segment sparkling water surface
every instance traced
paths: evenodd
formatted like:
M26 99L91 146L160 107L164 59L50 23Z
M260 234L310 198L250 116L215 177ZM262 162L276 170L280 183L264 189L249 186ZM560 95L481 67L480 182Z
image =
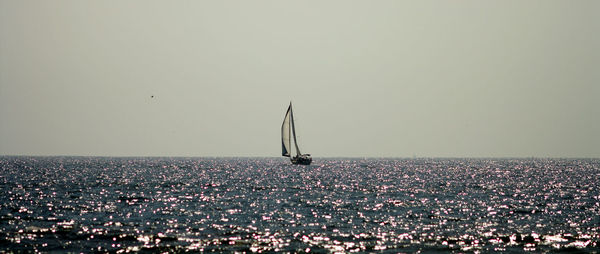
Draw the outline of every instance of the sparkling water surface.
M0 251L134 252L138 251L301 252L426 252L445 251L468 252L575 251L600 252L600 159L316 159L311 166L290 165L288 160L277 158L124 158L70 157L0 157Z

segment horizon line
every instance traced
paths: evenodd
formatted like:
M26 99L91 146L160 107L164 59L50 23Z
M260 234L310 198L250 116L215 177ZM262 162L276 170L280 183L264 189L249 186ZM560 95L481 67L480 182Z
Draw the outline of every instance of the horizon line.
M317 156L312 158L333 159L600 159L600 157L587 157L565 156ZM77 157L100 158L218 158L224 158L222 159L231 158L279 158L286 159L281 156L230 156L198 155L189 156L183 155L10 155L2 154L0 157Z

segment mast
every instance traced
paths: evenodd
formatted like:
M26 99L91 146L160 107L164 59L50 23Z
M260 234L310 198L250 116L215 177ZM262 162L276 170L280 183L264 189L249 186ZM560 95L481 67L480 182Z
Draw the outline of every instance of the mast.
M297 153L297 157L299 155L301 155L301 153L299 149L296 137L295 126L293 117L293 113L291 101L290 104L289 109L291 126L292 126L291 130L293 134L294 142Z

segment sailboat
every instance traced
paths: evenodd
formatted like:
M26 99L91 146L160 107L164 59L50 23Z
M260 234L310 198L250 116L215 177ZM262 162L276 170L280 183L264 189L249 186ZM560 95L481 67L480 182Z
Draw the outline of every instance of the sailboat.
M298 146L295 129L292 107L291 101L290 104L285 115L282 125L281 129L282 145L282 156L290 157L292 164L310 165L312 161L310 154L302 154ZM296 152L295 156L292 156L292 151L291 140L293 136L294 145L295 145Z

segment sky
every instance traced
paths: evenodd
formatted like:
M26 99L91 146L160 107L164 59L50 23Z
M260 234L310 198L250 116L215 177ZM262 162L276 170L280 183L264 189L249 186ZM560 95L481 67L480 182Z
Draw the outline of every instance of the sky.
M456 1L353 1L349 0L301 1L153 1L149 0L115 1L18 1L0 0L0 155L165 156L281 156L280 129L288 104L293 102L299 144L302 152L322 157L600 157L600 1L509 0L505 1L460 0Z

